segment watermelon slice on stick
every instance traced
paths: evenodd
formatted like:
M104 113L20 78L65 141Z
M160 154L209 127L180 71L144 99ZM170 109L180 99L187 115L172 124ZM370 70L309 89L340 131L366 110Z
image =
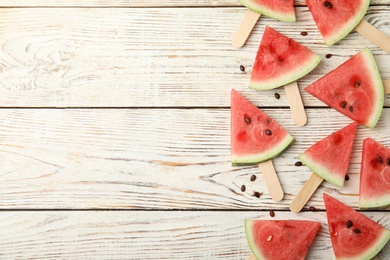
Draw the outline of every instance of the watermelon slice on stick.
M259 18L263 14L269 17L282 21L288 22L292 22L296 21L294 6L294 0L239 0L242 4L248 8L243 20L241 22L233 37L232 42L233 47L238 48L242 47L245 43L254 26Z
M323 195L325 203L329 230L333 249L336 259L352 259L367 260L372 259L377 255L390 239L390 231L361 213L358 212L327 194L325 192Z
M307 202L324 179L331 183L341 187L343 186L345 177L348 167L357 125L358 123L354 122L350 124L319 141L307 149L306 151L299 155L299 159L314 172L295 197L290 205L291 211L296 213L300 211Z
M321 226L320 222L304 220L265 220L255 219L253 220L245 220L245 225L246 237L253 254L249 259L259 259L276 260L286 259L304 260L308 250Z
M232 88L231 95L231 151L232 165L236 166L243 165L252 165L259 164L266 185L269 191L271 198L277 201L282 200L284 193L273 166L271 159L276 157L283 152L294 142L294 138L283 128L279 124Z
M363 18L367 10L371 0L312 0L306 0L307 5L320 32L326 44L330 46L334 44L346 36L353 30L355 30L371 41L377 46L387 52L390 52L390 38L385 34L374 27L365 20Z
M270 27L266 26L253 66L249 87L258 90L267 90L276 88L284 85L288 102L289 102L293 119L296 125L301 126L305 125L307 121L306 115L299 90L296 81L310 72L317 66L321 59L321 57L313 52L309 49L292 39L282 34Z
M342 64L306 88L304 90L338 111L359 123L365 126L373 128L379 119L384 105L384 91L383 82L379 73L374 57L369 49L367 47L353 56Z
M363 143L362 158L361 164L360 179L359 206L361 208L380 208L390 206L390 149L370 138L366 138Z

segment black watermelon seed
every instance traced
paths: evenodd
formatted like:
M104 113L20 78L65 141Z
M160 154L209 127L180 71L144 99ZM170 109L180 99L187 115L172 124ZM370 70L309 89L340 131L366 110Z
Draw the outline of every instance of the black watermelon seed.
M352 221L348 220L346 223L346 227L348 228L352 227L353 224Z
M246 188L246 186L244 185L241 186L241 191L244 192L245 192Z
M261 198L260 197L262 194L259 192L254 192L254 196L257 198Z
M379 156L377 158L378 162L382 164L383 162L382 158Z
M356 81L354 86L357 87L358 87L362 84L361 83L360 81Z
M342 108L345 108L347 104L347 102L345 100L341 105Z
M272 210L270 210L270 213L269 213L271 217L274 217L275 216L275 212Z
M327 8L330 9L333 7L332 3L328 1L325 1L323 5Z
M278 58L278 62L283 62L285 60L283 58L279 57Z
M303 36L307 36L309 34L305 31L302 31L301 34Z
M326 54L326 56L325 57L329 59L330 58L332 57L332 54Z
M297 163L296 161L294 165L300 167L298 166L302 166L303 165L301 161L297 161Z
M242 65L240 65L240 71L244 72L245 71L245 67Z
M347 173L345 176L345 181L348 181L349 179L349 175Z
M360 234L362 232L358 229L354 229L353 232L357 234Z
M275 93L275 95L274 95L276 99L280 99L280 94L279 93Z
M255 181L256 179L256 175L251 175L250 179L251 181Z
M390 165L390 158L387 158L386 163L388 165Z
M251 124L251 120L250 117L246 116L244 117L246 118L244 118L247 125Z
M271 135L272 134L271 130L267 129L266 131L265 129L265 133L268 135Z
M313 206L310 206L309 209L310 211L315 212L318 210Z
M353 106L349 106L349 111L352 112L353 112Z

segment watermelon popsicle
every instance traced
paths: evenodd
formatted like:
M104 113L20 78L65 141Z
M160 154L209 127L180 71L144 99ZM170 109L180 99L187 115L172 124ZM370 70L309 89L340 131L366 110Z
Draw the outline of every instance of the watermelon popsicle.
M370 24L363 18L367 11L371 0L325 0L321 1L317 0L306 0L307 5L320 32L327 46L330 46L341 40L352 31L355 30L380 48L387 52L390 52L390 38L385 34Z
M354 122L324 138L314 144L301 154L298 157L306 166L310 168L313 172L309 178L293 200L290 205L290 210L296 213L300 211L311 197L321 183L324 179L333 184L340 187L344 185L345 176L347 172L354 139L358 123Z
M238 48L242 47L245 43L255 24L262 14L274 19L287 22L295 22L296 20L293 0L239 0L242 4L248 8L248 9L236 32L233 37L232 42L233 47Z
M307 121L306 115L298 86L296 81L307 74L315 68L321 60L321 57L313 52L309 49L292 39L282 34L270 27L266 26L254 63L251 75L250 83L249 87L258 90L268 90L283 86L290 106L293 119L296 125L301 126L305 125Z
M271 198L276 201L282 200L284 196L283 190L277 176L271 159L275 158L285 151L294 141L294 138L274 120L235 90L231 89L231 157L233 166L237 166L254 165L258 164L262 172L263 177Z

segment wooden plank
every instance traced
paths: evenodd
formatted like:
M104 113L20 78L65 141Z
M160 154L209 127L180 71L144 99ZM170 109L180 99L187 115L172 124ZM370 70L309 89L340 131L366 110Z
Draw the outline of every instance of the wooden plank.
M387 54L375 47L367 40L357 33L352 33L339 43L330 48L324 44L306 7L297 7L298 22L293 26L264 17L256 26L246 45L238 51L231 46L231 39L245 12L244 8L179 8L129 8L0 8L0 107L195 107L226 107L230 105L229 93L233 86L256 103L266 106L289 106L283 88L263 92L247 89L253 62L265 25L269 25L290 37L299 41L324 57L321 63L312 73L298 81L305 106L325 106L321 101L304 92L303 88L329 71L366 46L371 48L375 56L383 78L390 79L390 65ZM390 35L390 6L376 6L370 8L366 18L373 25ZM274 98L275 91L282 96L279 100ZM246 66L245 73L239 70L240 65ZM386 106L390 106L390 94L386 99ZM302 31L308 32L308 36L300 36ZM326 59L325 54L332 54L332 58Z
M309 168L295 166L299 154L317 141L351 122L348 118L331 109L307 109L308 123L304 128L295 126L288 111L284 109L263 110L283 125L297 140L284 154L272 160L285 194L281 202L271 201L258 166L232 167L230 159L230 109L0 109L0 136L0 209L109 209L114 208L135 209L279 209L288 210L290 203L312 172ZM359 125L348 171L350 179L342 189L324 181L304 209L312 206L323 210L322 192L329 192L356 208L358 204L358 190L362 142L364 138L371 137L389 148L390 109L386 107L376 128L372 130ZM250 175L257 175L256 181L250 181ZM254 195L255 190L262 194L258 199ZM246 185L246 192L241 191L241 185Z
M134 0L130 1L122 0L107 0L103 1L95 0L85 0L81 1L75 0L66 1L66 2L58 0L19 0L16 2L13 0L2 0L1 6L8 7L44 7L51 6L68 7L77 6L81 7L83 6L88 7L92 6L109 7L181 7L185 6L190 7L215 6L215 7L222 6L222 7L229 6L243 6L236 0L192 0L188 1L172 0ZM389 0L373 0L369 3L372 5L389 4ZM295 5L299 6L306 5L306 2L303 0L295 0Z
M287 212L275 212L275 217L271 218L268 212L198 212L168 211L164 212L136 211L101 211L95 212L55 211L53 212L0 212L0 239L2 247L0 256L9 259L73 259L177 259L244 259L251 254L246 241L244 227L244 220L256 218L267 219L301 219L317 221L321 222L321 228L308 252L307 259L329 260L334 258L329 236L325 212L295 214ZM364 214L390 229L390 221L386 212L365 212ZM388 243L378 256L381 260L389 259L390 251L390 243Z

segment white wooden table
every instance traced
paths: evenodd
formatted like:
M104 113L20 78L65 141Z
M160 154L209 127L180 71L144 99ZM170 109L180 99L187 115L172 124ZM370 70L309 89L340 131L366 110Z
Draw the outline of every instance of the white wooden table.
M333 259L322 195L325 191L356 209L358 205L358 188L362 139L372 137L390 148L390 96L386 97L383 113L375 130L359 126L348 173L350 178L342 189L324 182L300 214L289 212L289 204L311 173L307 167L294 165L299 154L315 142L352 121L304 92L303 88L365 47L369 47L375 56L383 79L390 79L390 56L354 32L333 47L325 47L303 0L296 0L297 23L282 23L262 16L245 46L239 50L231 47L231 37L247 10L235 0L134 0L128 1L68 0L1 0L0 13L0 259L244 259L251 254L245 238L243 222L245 218L294 219L319 220L323 226L309 252L308 259ZM286 193L282 202L271 201L258 167L232 167L230 161L230 88L235 88L281 123L296 139L296 143L273 162ZM308 124L301 128L293 125L283 88L262 92L247 88L253 62L265 25L271 26L323 56L322 62L312 73L298 81L308 116ZM373 0L365 19L390 36L390 0ZM366 215L390 229L389 208L379 211L364 211ZM379 259L390 259L390 243L379 254ZM262 192L260 199L253 196L254 191ZM251 174L258 176L254 182L250 181ZM247 188L244 193L239 188L244 184ZM314 206L318 211L310 211L308 206ZM275 211L275 217L271 218L269 211ZM246 68L245 72L240 71L240 64ZM273 97L279 92L281 99Z

